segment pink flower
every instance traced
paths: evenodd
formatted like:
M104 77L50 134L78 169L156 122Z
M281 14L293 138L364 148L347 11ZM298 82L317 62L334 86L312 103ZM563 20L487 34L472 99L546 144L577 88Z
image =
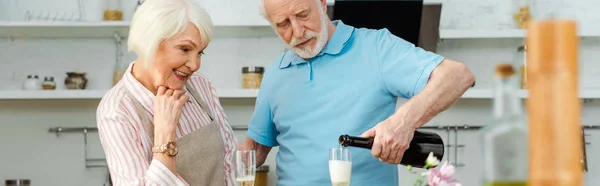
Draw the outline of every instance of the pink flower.
M428 186L461 186L461 184L454 177L454 167L446 162L445 161L442 165L438 167L433 169L429 169L425 174L427 176L428 180Z

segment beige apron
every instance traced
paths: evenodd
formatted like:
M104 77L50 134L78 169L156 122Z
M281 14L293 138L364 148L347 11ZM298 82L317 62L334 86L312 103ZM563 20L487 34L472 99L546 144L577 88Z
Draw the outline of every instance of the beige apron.
M176 168L179 175L191 186L221 186L225 185L224 166L223 162L224 158L223 143L219 127L211 111L206 103L201 98L198 93L186 84L188 90L196 101L208 115L211 120L210 124L196 130L191 133L176 139L179 149L176 159ZM141 118L145 130L154 143L153 117L147 117L144 107L141 104L141 103L128 93L129 97L134 101L136 112Z

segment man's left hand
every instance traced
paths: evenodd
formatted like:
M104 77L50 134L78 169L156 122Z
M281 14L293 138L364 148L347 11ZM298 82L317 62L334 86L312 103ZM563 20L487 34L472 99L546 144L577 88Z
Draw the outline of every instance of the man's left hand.
M374 127L368 130L361 135L361 137L368 137L366 138L374 137L374 142L371 151L372 155L377 158L381 161L386 162L390 164L399 164L401 161L405 151L409 148L409 145L413 138L414 133L416 129L411 125L407 123L400 121L396 121L391 117L379 123Z

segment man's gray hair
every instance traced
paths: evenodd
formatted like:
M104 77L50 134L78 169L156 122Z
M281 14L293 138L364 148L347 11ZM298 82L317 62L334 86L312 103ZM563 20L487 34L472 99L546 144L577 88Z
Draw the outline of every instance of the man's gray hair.
M259 12L267 21L271 22L271 21L268 16L266 12L265 5L265 1L267 0L258 0L259 2ZM320 3L321 3L320 0L315 0L316 4L317 2L318 8L323 8Z
M270 22L270 20L266 12L265 5L264 7L265 3L265 0L258 0L259 2L259 12L263 17L264 18L268 21Z

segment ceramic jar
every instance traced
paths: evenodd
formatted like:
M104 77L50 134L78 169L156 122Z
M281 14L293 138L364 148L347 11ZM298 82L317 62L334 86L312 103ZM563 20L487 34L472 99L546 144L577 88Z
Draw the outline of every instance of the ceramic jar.
M88 79L84 76L86 76L86 73L74 72L67 72L67 76L68 76L65 80L65 87L68 89L85 89L87 84Z

